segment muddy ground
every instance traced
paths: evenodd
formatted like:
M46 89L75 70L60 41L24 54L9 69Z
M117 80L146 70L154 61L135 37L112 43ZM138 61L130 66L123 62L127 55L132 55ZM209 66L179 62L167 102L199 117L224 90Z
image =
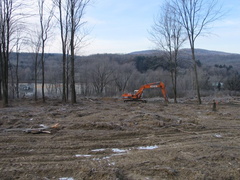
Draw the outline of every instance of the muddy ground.
M134 102L124 103L121 99L107 98L85 98L79 99L77 105L62 105L59 101L49 100L45 104L28 100L11 102L11 107L0 109L0 179L41 180L55 179L60 180L79 180L83 179L102 180L106 179L113 180L149 180L172 179L218 179L239 179L240 175L240 97L230 97L218 98L217 111L212 111L212 98L203 98L203 104L199 106L194 99L182 100L177 104L170 103L166 105L162 99L149 99L148 103ZM58 128L51 128L41 133L25 130L49 127L58 123Z

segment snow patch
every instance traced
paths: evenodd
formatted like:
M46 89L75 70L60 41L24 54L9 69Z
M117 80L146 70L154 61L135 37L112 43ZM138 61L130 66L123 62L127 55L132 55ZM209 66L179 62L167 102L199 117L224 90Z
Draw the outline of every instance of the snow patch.
M218 134L214 134L214 137L221 138L222 138L222 135Z
M123 153L127 152L127 150L115 148L112 148L112 151L115 153Z
M137 148L137 149L142 150L152 150L158 148L158 146L156 145L154 146L142 146Z
M90 151L96 152L105 151L107 149L94 149Z
M91 157L93 155L88 155L76 154L75 157Z
M59 178L59 180L74 180L74 178L70 177L61 177L63 178Z

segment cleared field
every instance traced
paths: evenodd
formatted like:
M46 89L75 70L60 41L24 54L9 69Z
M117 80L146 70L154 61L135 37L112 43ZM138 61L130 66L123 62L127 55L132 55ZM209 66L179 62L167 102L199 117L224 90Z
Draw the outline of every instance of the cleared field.
M21 180L34 179L57 179L62 180L69 179L73 180L90 179L98 180L105 179L134 180L185 179L239 179L240 175L240 98L232 97L218 98L217 111L212 111L212 99L203 99L203 104L199 105L193 100L181 100L178 104L170 103L166 105L161 99L150 99L148 103L134 102L125 103L118 99L109 98L79 99L79 103L75 105L63 105L59 102L50 100L45 104L33 102L29 100L12 102L12 107L0 109L0 179L17 179ZM36 129L57 124L59 124L58 128L40 133L25 133L26 129Z

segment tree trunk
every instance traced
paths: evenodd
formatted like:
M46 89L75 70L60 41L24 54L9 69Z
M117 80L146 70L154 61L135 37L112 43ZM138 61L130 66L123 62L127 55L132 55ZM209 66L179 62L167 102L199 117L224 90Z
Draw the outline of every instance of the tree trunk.
M66 52L64 47L63 49L63 57L62 61L63 65L62 70L63 68L62 77L62 84L63 82L62 89L62 102L65 103L66 103L66 99L67 101L66 96Z
M0 45L0 99L1 101L3 97L2 94L2 74L3 76L2 72L3 64L2 51L1 42Z
M35 89L34 87L35 91L34 96L35 101L37 101L37 75L38 61L38 53L36 53L35 58L35 70L34 75Z
M72 31L71 44L71 68L70 75L71 83L70 81L71 85L70 83L71 91L71 104L72 104L76 103L76 98L75 83L75 79L74 64L75 57L74 52L74 34Z
M8 105L8 71L9 55L8 57L9 51L9 45L5 45L7 44L4 42L3 43L2 48L5 47L6 47L6 50L4 51L2 51L2 57L1 55L2 61L2 82L3 98L3 107L7 107ZM9 38L10 37L6 38L9 39ZM10 42L8 41L7 41L8 43Z
M68 17L68 12L66 15L65 23L63 22L62 7L62 1L60 0L55 2L57 5L59 9L59 19L61 35L62 47L62 66L63 64L62 68L63 72L62 73L62 102L65 103L66 103L67 99L66 98L66 58L67 58L66 54L68 31L68 23L67 25ZM64 23L65 25L65 32L64 29Z
M169 62L171 63L171 67L170 71L172 83L173 88L171 89L173 89L174 99L174 103L177 103L177 88L176 86L177 82L176 80L177 76L177 72L176 74L177 69L176 56L177 58L176 49L174 52L171 50L171 46L169 49L170 49L169 52Z
M10 70L11 84L11 91L12 95L11 98L14 99L15 98L15 94L14 81L14 75L13 70L14 72L13 67L13 65L10 65L9 70Z
M177 69L178 65L177 60L178 54L178 50L179 49L175 50L174 61L174 102L177 103Z
M20 53L18 51L17 53L17 57L16 70L16 95L18 99L19 97L19 78L18 71L19 61L19 57Z
M171 73L172 83L173 87L174 99L174 103L177 103L177 96L176 83L176 75L175 70L172 70Z
M45 82L45 74L44 70L45 72L44 63L44 46L43 44L42 51L41 61L42 65L42 100L44 104L45 102L45 92L44 88Z
M67 64L66 71L66 77L67 75L66 80L66 99L69 100L69 53L68 53L67 57L67 61L66 64L67 62L66 66Z
M2 80L0 78L0 100L2 100Z
M3 61L3 74L2 78L3 77L2 81L3 89L3 107L7 107L8 105L8 57L4 56Z
M175 81L174 86L174 103L177 103L177 80L176 71L175 73L174 76L175 74L174 81Z
M197 65L195 54L195 50L194 47L191 47L192 55L192 59L194 63L194 70L196 83L196 87L197 95L198 103L201 104L202 103L201 100L200 90L198 78Z
M72 104L76 103L76 99L75 82L75 75L74 68L75 52L75 43L74 45L75 41L74 37L75 35L75 27L76 29L75 25L76 21L75 23L75 5L72 1L71 8L71 16L70 14L71 20L71 36L70 43L71 59L71 65L70 76L71 80L70 78L71 84L70 83L71 93L71 104Z
M53 15L53 6L46 20L44 20L44 5L45 1L43 0L39 0L38 3L39 13L40 19L41 37L41 54L42 72L42 100L44 104L45 102L45 88L44 90L45 82L45 67L44 63L45 59L44 54L45 56L45 44L48 38L48 34L51 28L51 22Z
M71 77L71 83L70 81L71 85L70 83L71 91L71 104L72 104L76 103L76 95L75 86L75 82L74 73L75 75L74 70L74 49L73 51L71 50L72 51L71 54L71 75L70 79Z

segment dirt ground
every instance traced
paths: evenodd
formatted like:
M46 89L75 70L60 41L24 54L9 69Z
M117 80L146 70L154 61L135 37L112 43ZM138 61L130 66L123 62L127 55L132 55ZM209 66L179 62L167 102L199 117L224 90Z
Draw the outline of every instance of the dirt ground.
M162 99L149 99L148 103L134 102L124 103L121 99L107 98L85 98L79 99L76 105L63 105L60 101L48 100L45 104L28 100L22 100L11 102L11 107L0 109L0 180L16 179L23 180L103 180L152 180L171 179L208 180L212 179L216 180L239 179L240 175L240 97L231 97L217 98L217 111L212 111L212 97L203 98L203 104L199 106L194 99L180 99L178 105L171 102L166 105ZM57 128L51 128L39 133L30 130L49 127L58 123Z

